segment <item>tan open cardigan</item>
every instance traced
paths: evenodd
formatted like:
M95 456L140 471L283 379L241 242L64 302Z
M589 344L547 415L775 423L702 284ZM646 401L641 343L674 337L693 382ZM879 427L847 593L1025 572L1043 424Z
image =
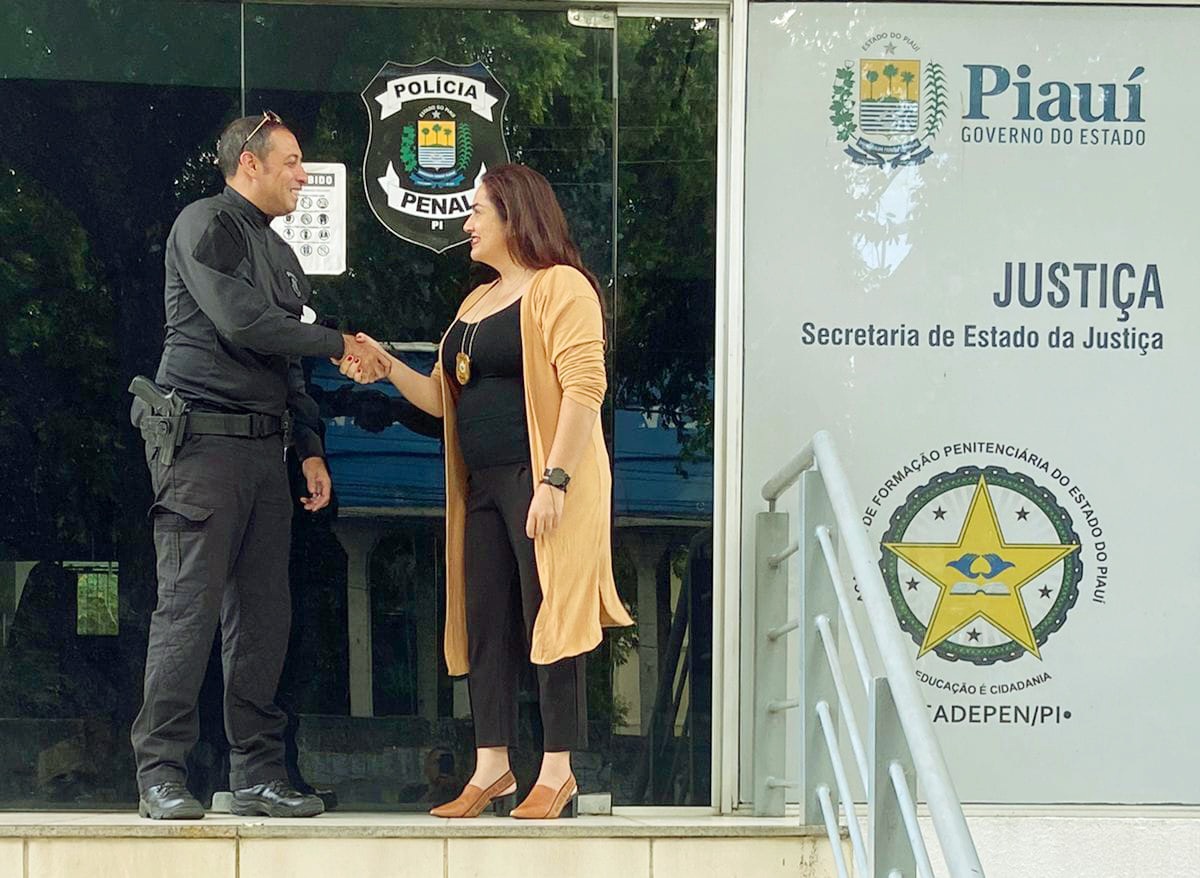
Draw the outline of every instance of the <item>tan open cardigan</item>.
M543 599L534 627L531 660L536 664L547 664L590 651L602 641L602 626L626 626L634 623L618 597L613 578L611 544L611 473L600 421L597 417L590 443L572 474L560 524L551 534L535 540L535 552ZM538 271L521 301L520 312L526 410L531 452L531 477L535 490L554 440L561 403L564 396L598 412L606 390L603 321L597 295L584 275L570 266L560 265ZM456 676L469 672L463 564L467 474L458 443L454 391L441 367L442 351L432 373L440 382L444 416L446 503L446 620L444 647L449 674ZM456 319L469 311L489 286L476 287L461 303Z

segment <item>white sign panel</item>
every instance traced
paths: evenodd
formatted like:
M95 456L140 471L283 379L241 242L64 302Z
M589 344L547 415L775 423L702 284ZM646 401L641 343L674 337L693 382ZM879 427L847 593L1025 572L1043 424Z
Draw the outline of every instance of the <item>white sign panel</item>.
M1200 552L1193 522L1195 375L1200 364L1200 309L1194 239L1200 190L1196 173L1195 46L1200 10L1030 6L769 4L751 5L747 167L744 546L751 546L761 484L818 429L830 429L843 457L900 624L910 641L916 673L963 799L988 802L1200 802L1200 761L1194 755L1200 700L1195 698L1200 588L1190 585Z
M271 227L290 244L307 275L339 275L346 271L347 222L346 218L347 180L345 164L305 162L304 167L308 175L308 182L300 192L296 211L272 220Z

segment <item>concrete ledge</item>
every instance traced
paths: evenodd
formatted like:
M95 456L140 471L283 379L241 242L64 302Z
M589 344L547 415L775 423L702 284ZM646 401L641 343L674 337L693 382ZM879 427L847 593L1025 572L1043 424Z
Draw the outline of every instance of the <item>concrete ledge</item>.
M484 816L470 820L439 819L427 815L336 812L309 819L270 819L210 815L199 821L151 821L126 812L66 812L0 813L0 838L256 838L360 838L415 838L438 839L471 838L798 838L825 837L824 827L800 825L792 818L719 817L710 815L682 816L589 816L553 821L528 821Z
M211 816L199 821L163 822L144 820L128 813L74 813L0 814L0 860L0 878L161 878L166 863L173 874L214 878L338 878L397 878L435 876L446 878L696 878L832 878L832 848L821 827L800 827L794 820L656 814L583 817L557 821L523 821L493 817L454 821L421 815L336 813L302 821Z
M0 839L0 876L23 876L25 869L24 862L25 858L24 843L21 839Z
M26 841L25 878L110 878L114 876L133 878L149 878L167 873L194 876L236 876L237 862L237 842L218 839L192 839L177 841L161 838L132 841L115 838L61 839L33 838Z

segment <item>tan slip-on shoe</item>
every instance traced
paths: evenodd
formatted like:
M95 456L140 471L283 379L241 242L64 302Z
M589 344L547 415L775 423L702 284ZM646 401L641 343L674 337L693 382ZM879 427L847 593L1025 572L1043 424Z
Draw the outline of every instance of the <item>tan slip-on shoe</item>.
M545 785L535 785L525 800L510 813L512 817L520 819L555 819L561 816L575 817L578 788L574 775L568 777L562 786L557 790Z
M436 817L453 818L475 818L494 802L496 813L503 816L508 813L515 798L516 786L515 776L509 770L485 790L469 783L455 800L431 809L430 814Z

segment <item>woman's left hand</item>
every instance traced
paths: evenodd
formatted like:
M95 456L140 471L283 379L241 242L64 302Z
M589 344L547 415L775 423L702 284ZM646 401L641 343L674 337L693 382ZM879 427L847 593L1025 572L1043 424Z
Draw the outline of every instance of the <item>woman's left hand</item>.
M561 519L565 502L565 492L546 484L538 484L530 505L526 525L526 534L531 539L549 535L555 530Z

